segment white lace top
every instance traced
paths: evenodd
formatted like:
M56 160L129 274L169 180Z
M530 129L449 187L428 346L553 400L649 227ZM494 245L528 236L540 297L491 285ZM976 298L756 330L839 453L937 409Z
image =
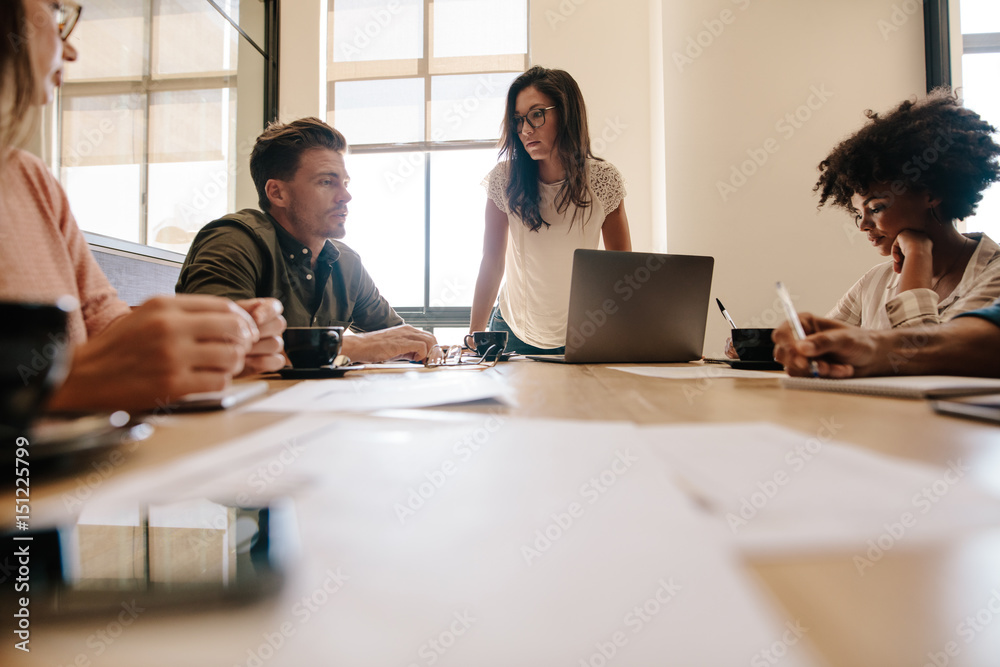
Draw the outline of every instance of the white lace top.
M625 184L619 171L610 163L591 159L587 162L588 180L592 202L590 207L574 220L577 207L571 203L563 213L557 213L554 201L563 182L549 184L539 183L540 213L549 226L532 233L520 218L510 213L506 200L505 189L508 183L509 165L505 163L497 164L484 181L489 197L500 210L507 213L510 233L506 254L504 282L500 290L499 303L501 314L517 337L528 344L542 348L553 348L565 345L573 253L577 248L596 249L601 241L601 229L607 215L617 209L626 194Z

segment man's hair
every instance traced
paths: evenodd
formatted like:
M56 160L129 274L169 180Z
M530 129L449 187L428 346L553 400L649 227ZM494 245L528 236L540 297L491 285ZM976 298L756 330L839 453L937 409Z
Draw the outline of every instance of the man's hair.
M533 87L551 99L554 104L559 127L555 148L566 171L566 179L555 197L556 211L561 213L568 209L570 202L578 207L573 219L590 206L591 198L587 177L586 160L594 157L591 150L586 108L582 93L576 81L566 71L535 66L518 76L508 90L500 142L500 156L505 156L509 166L509 179L506 192L510 210L522 220L532 232L550 224L542 219L539 208L538 163L530 157L522 143L514 120L517 96L526 88Z
M947 86L934 90L921 100L905 101L883 116L869 109L864 113L870 121L859 131L838 145L819 165L820 176L814 188L820 195L820 208L829 202L858 215L850 200L854 194L867 194L874 184L888 184L894 195L908 191L923 192L941 200L939 210L943 221L960 220L972 215L982 198L982 192L992 183L1000 181L1000 148L990 135L998 131L973 111L964 107L960 99Z
M347 151L347 141L341 133L324 122L314 117L309 117L286 123L272 122L258 138L250 157L250 172L258 193L259 205L263 211L270 211L270 203L266 193L266 183L272 179L287 181L292 180L299 167L301 155L309 150L319 148L332 150L342 153Z
M37 96L30 56L28 39L29 31L36 28L29 26L23 0L6 0L0 3L0 160L9 148L17 145L31 133L38 116L35 101Z

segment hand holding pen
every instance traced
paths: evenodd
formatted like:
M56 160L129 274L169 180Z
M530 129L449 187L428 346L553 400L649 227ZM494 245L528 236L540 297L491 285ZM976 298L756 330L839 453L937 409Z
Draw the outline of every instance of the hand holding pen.
M786 318L796 340L801 341L806 338L802 325L789 293L781 281L776 283L776 290L785 312ZM814 358L809 361L810 374L814 377L820 377L818 364Z

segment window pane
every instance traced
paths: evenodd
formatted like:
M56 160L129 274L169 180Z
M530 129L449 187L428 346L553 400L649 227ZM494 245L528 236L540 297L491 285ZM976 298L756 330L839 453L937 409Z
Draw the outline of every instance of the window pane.
M141 242L140 233L141 199L140 167L137 163L121 165L76 167L64 167L61 171L61 183L72 203L72 211L81 229L133 242Z
M335 84L335 110L331 123L344 134L349 144L355 145L362 144L424 141L424 79L396 79L371 81L339 82Z
M232 123L231 119L235 113L235 92L228 89L211 89L155 93L150 96L150 162L165 162L223 160L228 153Z
M975 54L962 56L963 78L962 95L966 106L974 110L995 127L1000 127L1000 91L995 84L1000 78L1000 54ZM966 231L982 231L994 239L1000 238L1000 186L994 185L984 196L977 209L976 215L966 220Z
M227 161L210 161L149 164L148 245L186 254L197 231L207 223L230 212L234 185L227 182L230 173Z
M66 65L65 78L67 82L73 81L125 77L141 77L144 69L145 33L144 2L140 0L89 0L86 4L80 20L70 40L80 51L79 61Z
M73 211L81 228L93 232L140 242L141 203L140 164L142 159L144 134L142 110L145 97L138 95L89 96L63 98L61 149L61 181L72 204Z
M432 136L433 141L494 139L499 138L507 90L519 73L500 73L475 75L441 76L432 78L432 101L431 108Z
M353 198L350 203L345 242L360 253L365 266L382 294L395 307L418 307L423 305L424 263L424 206L425 166L423 153L397 153L391 154L348 155L346 167L350 176L350 191Z
M493 149L467 151L440 151L431 154L431 240L430 307L466 307L471 306L482 253L486 191L480 184L497 161L497 151Z
M961 31L963 34L1000 32L1000 4L995 0L960 0Z
M204 0L157 0L154 5L153 27L152 72L153 76L183 73L218 73L235 71L237 60L238 34L219 12ZM238 16L239 0L219 0L220 6Z
M469 332L467 327L458 328L440 327L435 327L433 333L440 345L463 345L465 335Z
M223 89L155 93L150 99L150 148L148 218L148 244L185 253L198 230L206 223L229 212L235 198L235 165L231 169L230 162L234 154L236 98L235 90Z
M423 0L334 0L330 17L330 60L334 62L348 62L423 58Z
M525 0L436 0L433 4L434 38L433 57L473 56L527 53L527 4Z

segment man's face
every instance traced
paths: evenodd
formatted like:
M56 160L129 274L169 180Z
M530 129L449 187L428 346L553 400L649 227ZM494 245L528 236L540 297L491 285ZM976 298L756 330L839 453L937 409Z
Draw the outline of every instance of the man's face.
M341 239L346 233L347 204L352 198L347 189L350 178L346 171L343 154L333 150L322 148L313 148L300 155L299 167L292 180L279 182L287 197L284 212L292 234L304 242L312 240L332 238Z

